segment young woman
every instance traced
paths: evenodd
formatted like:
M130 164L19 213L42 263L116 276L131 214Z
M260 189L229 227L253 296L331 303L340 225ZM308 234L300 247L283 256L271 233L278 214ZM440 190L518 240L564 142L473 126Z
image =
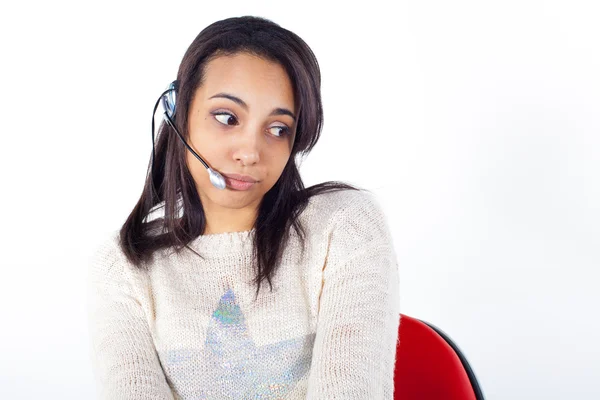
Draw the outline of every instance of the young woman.
M295 34L266 19L247 16L219 21L202 30L185 53L175 81L160 97L165 109L143 193L124 225L99 246L89 267L89 318L94 371L102 399L392 399L399 316L398 267L388 224L378 202L371 193L336 181L305 188L298 170L296 156L309 153L319 139L323 119L318 63L308 45Z

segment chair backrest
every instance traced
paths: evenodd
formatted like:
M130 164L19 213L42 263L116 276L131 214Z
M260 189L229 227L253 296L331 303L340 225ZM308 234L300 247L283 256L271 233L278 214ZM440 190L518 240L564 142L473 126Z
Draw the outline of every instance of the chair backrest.
M447 335L438 328L426 322L405 315L400 313L399 334L395 370L395 388L394 399L399 400L484 400L483 395L474 373L463 354Z

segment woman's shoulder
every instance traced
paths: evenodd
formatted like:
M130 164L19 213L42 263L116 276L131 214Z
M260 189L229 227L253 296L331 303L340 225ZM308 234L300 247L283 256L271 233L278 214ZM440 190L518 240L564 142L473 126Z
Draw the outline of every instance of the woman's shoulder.
M306 208L302 214L302 218L306 224L310 226L315 233L322 230L330 231L345 225L350 225L360 227L379 225L377 226L386 225L385 219L386 217L380 203L376 196L368 190L361 189L359 190L338 190L325 192L312 196L309 200Z
M102 237L93 250L88 260L88 278L93 281L100 280L104 280L118 276L128 275L126 266L128 263L120 245L120 229L110 231Z
M320 214L323 216L334 216L338 214L342 214L346 211L368 209L381 209L380 204L376 196L371 192L364 189L354 190L340 190L330 191L311 196L307 207L314 213Z
M362 190L346 190L337 192L326 193L317 196L312 202L310 217L311 230L317 239L328 243L328 254L332 259L345 260L353 254L364 251L384 248L393 249L393 238L387 216L377 196L370 191Z
M114 263L118 257L119 243L119 230L112 230L102 236L96 244L92 252L91 259L93 261L98 261L102 260L109 263Z

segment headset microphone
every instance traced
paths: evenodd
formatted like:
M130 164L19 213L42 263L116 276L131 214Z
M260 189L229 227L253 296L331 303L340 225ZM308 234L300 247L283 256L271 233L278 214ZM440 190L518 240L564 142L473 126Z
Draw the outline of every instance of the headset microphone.
M155 104L152 120L152 166L154 166L155 151L154 136L154 117L158 105L161 100L165 110L163 117L166 123L174 129L183 143L192 153L205 167L208 170L210 182L217 188L223 190L227 186L224 177L218 172L209 167L207 163L187 144L184 138L176 127L173 119L175 115L176 107L176 93L178 89L178 81L174 80L162 94Z

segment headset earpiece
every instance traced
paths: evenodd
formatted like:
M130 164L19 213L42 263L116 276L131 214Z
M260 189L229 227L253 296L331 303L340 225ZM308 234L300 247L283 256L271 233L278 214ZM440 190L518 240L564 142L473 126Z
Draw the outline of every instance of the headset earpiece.
M178 81L176 80L169 84L167 89L169 92L165 94L162 98L162 104L164 109L167 113L170 118L174 119L175 114L176 110L176 102L178 86Z

